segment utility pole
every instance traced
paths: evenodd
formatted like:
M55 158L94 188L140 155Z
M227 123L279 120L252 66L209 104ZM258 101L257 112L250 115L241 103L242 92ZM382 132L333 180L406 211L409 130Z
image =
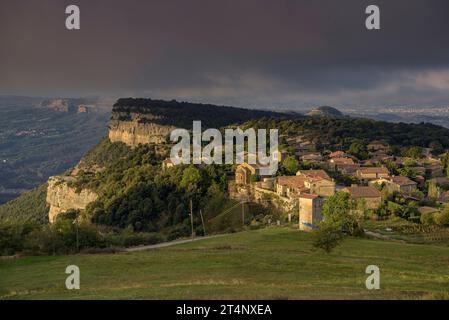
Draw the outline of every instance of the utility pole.
M203 216L201 208L200 210L200 214L202 222L203 228L203 235L206 236L206 232Z
M193 204L191 199L190 201L190 210L191 226L191 236L192 240L194 239L194 235L193 222Z
M78 217L79 213L77 211L76 217L74 223L75 221L76 227L76 244L77 254L79 251L79 238L78 221Z
M242 201L242 226L246 225L245 224L245 214L244 205L245 201Z

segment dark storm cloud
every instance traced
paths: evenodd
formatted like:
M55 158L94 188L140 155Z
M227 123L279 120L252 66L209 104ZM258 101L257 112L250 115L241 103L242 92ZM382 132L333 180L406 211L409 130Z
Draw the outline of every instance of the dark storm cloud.
M198 0L168 1L80 0L76 1L46 0L2 0L0 4L0 93L67 95L101 94L114 95L141 95L255 106L307 106L311 104L358 105L409 104L430 105L449 104L449 2L445 0L413 1L407 0L384 1L344 0L289 1L285 0L231 1ZM368 4L378 4L381 10L381 31L368 32L364 26L364 10ZM65 6L76 3L81 9L81 31L67 31L64 26Z

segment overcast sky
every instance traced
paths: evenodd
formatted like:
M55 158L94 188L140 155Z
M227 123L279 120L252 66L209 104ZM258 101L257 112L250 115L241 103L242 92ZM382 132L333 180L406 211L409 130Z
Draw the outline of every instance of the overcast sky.
M187 100L253 107L307 107L319 105L346 106L449 106L449 1L445 0L369 0L269 0L216 1L212 0L147 1L139 0L0 0L0 94L55 96L103 95L108 96L146 96L156 98ZM81 9L81 31L65 30L65 6L76 3ZM375 3L381 8L381 31L365 30L365 7Z

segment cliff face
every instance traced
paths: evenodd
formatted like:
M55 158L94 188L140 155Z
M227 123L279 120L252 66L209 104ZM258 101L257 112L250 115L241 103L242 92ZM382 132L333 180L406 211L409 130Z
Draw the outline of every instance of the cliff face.
M169 136L171 131L177 127L160 125L153 123L141 123L137 120L133 121L119 121L111 120L109 127L109 138L111 142L122 142L133 148L140 144L144 144L153 143L157 144L165 142L167 136Z
M174 128L180 128L191 129L194 120L201 120L203 129L212 128L220 128L232 124L241 123L253 119L266 117L271 118L296 118L298 115L231 107L195 103L146 99L124 98L117 101L114 105L109 126L109 137L112 142L123 142L131 147L135 147L140 143L144 144L149 143L160 143L165 142L166 138Z
M155 123L158 121L163 121L165 117L160 115L155 115L151 113L151 110L142 108L139 111L141 112L127 110L125 111L114 108L111 117L109 124L109 138L111 142L122 142L131 147L135 147L139 144L145 144L152 143L159 144L166 141L166 137L169 136L172 130L176 129L176 127L172 125L166 125Z
M75 209L84 210L89 203L94 201L98 198L97 194L90 190L84 189L79 193L67 184L74 178L70 177L54 176L49 178L48 183L47 195L46 202L50 205L49 218L50 223L54 222L57 215L70 209Z

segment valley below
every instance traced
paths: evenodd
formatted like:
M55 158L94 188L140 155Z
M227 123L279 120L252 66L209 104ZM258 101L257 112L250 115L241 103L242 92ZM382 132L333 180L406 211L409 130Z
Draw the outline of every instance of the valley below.
M56 110L54 108L40 107L41 98L21 98L17 97L8 99L0 97L0 204L4 203L15 198L25 191L33 188L47 181L49 176L61 173L75 165L85 153L107 134L107 127L110 111L106 106L82 113Z

